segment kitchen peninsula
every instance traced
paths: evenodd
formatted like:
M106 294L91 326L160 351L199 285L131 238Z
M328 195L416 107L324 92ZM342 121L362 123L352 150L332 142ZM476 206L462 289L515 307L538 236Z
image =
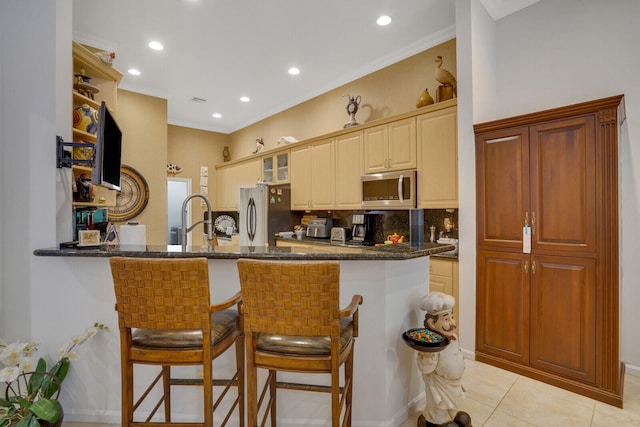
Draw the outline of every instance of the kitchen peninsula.
M431 255L452 250L454 246L426 243L420 248L404 244L357 248L349 247L349 252L340 252L340 244L330 253L326 247L259 247L217 246L211 247L147 246L146 250L115 246L92 249L39 249L34 252L43 268L57 276L64 289L51 289L49 295L35 296L42 299L43 311L52 311L34 320L35 338L55 351L60 342L66 342L68 330L81 324L105 323L112 331L117 331L117 317L114 309L115 299L108 258L115 255L153 257L208 257L213 302L225 300L240 289L236 263L237 258L301 260L340 260L341 306L346 306L353 294L360 294L365 299L360 309L360 333L355 345L353 426L394 426L401 424L423 402L423 388L415 361L415 352L406 346L401 337L402 332L422 325L424 316L417 303L429 290L429 260ZM65 409L65 421L119 423L119 344L116 333L110 333L83 349L83 357L73 363L63 404ZM325 394L306 393L301 396L294 393L279 401L278 416L282 425L320 425L327 422L331 403ZM180 408L180 417L188 421L200 412L198 399L189 390L182 393L174 408ZM61 328L60 323L48 321L54 313L73 312L72 323ZM214 371L223 375L232 369L233 361L230 356L214 363ZM328 377L315 375L310 381L328 381Z

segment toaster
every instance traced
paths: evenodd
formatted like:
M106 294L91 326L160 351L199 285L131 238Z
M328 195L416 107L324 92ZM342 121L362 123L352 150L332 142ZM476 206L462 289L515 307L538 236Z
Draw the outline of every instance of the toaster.
M333 227L331 230L331 235L330 240L336 242L341 242L343 243L349 240L351 240L351 236L352 232L351 228L339 227Z
M313 218L309 219L306 236L314 238L329 238L330 234L333 224L333 220L328 218Z

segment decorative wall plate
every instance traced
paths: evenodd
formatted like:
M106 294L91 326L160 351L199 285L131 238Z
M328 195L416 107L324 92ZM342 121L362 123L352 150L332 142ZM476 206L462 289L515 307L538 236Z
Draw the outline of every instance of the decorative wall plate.
M140 214L147 205L149 197L149 188L145 179L138 171L131 167L123 164L121 167L121 188L116 197L116 205L108 210L109 220L116 221L126 221Z
M236 224L235 219L232 217L228 215L221 215L216 218L214 222L214 226L216 230L222 233L226 232L227 227L233 227L235 231Z

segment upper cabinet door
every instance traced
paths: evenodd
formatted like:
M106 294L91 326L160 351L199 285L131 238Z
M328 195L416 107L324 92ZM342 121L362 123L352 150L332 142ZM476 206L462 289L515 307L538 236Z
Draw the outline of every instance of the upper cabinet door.
M416 146L416 121L414 117L404 119L386 124L365 129L363 134L364 140L364 165L365 173L379 173L389 171L408 169L415 169L417 161Z
M598 189L596 183L596 144L594 115L579 117L540 124L530 128L530 153L532 249L547 252L570 252L583 253L596 252L596 201Z
M458 208L458 172L457 139L457 110L454 106L445 109L417 116L417 152L418 208L434 209Z
M388 124L388 145L389 169L394 170L411 169L415 169L417 160L416 137L416 119L412 117L407 119L392 122Z
M335 205L336 209L361 209L361 199L362 188L360 179L363 171L362 164L362 145L363 135L362 131L342 135L336 138L335 147L336 152L335 183Z
M529 201L529 135L527 126L481 133L476 138L477 232L478 246L483 247L522 249L523 243L523 226L531 223L531 215Z

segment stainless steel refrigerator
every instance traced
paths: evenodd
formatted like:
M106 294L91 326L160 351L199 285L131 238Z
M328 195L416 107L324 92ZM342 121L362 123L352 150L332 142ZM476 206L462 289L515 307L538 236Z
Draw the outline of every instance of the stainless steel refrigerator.
M240 188L240 208L238 228L241 246L275 246L275 234L282 231L293 231L293 219L290 209L290 188L289 184L281 185L270 185L259 183L255 187L245 188Z

